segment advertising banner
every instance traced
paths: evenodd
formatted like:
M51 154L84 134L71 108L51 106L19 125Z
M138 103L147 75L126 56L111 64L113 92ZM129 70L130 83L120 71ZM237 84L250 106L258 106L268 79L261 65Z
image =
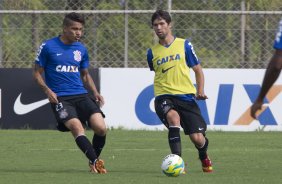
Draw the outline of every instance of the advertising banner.
M25 129L29 128L34 129L52 129L56 128L56 121L51 109L49 102L46 96L36 83L32 76L32 69L5 69L1 68L0 71L0 128L5 129ZM99 69L94 70L90 70L90 73L96 84L99 90Z
M200 107L203 116L210 130L243 131L282 131L282 77L279 78L269 92L265 100L265 104L262 111L259 115L257 120L250 118L250 107L258 95L264 75L265 69L204 69L205 79L205 92L208 97L206 101L197 101ZM108 126L114 128L136 129L157 130L161 130L165 129L156 115L154 111L154 104L153 83L154 73L148 69L141 68L137 69L109 68L101 68L101 94L104 96L106 103L103 110L106 115L106 121ZM191 70L191 77L195 82L194 73Z

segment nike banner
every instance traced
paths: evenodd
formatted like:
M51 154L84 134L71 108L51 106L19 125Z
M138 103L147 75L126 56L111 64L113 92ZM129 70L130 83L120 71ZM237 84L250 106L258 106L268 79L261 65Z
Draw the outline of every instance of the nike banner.
M0 71L0 128L5 129L56 129L56 121L52 111L47 97L34 80L32 76L32 69L5 69L1 68ZM95 83L98 90L100 89L99 69L91 69L89 71Z

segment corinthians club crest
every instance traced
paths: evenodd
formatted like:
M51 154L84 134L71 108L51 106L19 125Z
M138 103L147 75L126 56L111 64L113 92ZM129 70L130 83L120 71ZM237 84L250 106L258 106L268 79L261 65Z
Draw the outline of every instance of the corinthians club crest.
M81 52L78 50L76 50L73 52L74 56L74 60L78 62L82 61L81 60Z

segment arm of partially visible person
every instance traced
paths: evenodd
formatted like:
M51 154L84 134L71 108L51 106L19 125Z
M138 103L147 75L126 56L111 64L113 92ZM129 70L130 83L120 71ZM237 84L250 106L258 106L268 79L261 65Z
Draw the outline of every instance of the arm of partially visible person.
M37 83L43 91L47 96L51 104L52 103L56 103L57 105L58 101L57 96L46 84L42 76L43 71L44 73L44 68L40 67L38 64L34 64L33 71L33 77Z
M199 100L204 100L208 98L205 94L204 89L204 74L202 70L202 68L200 64L198 64L192 67L192 68L195 73L195 75L197 87L196 99Z
M270 61L266 70L262 85L262 87L256 100L252 106L251 109L251 116L254 118L256 118L256 112L262 108L263 100L267 93L274 83L278 78L280 74L282 67L282 50L280 50L276 49L274 54Z
M84 68L86 69L81 69L80 74L81 72L81 77L84 83L88 89L92 92L93 92L93 93L95 97L97 102L99 102L100 106L103 106L105 102L104 103L104 99L103 96L100 95L96 87L92 78L89 73L88 69Z

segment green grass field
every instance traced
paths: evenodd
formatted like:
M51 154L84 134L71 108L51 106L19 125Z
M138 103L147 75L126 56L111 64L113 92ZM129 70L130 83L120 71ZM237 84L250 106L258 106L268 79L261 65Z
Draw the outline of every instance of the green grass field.
M0 130L1 137L0 142L0 183L6 184L10 183L15 184L48 184L52 183L59 184L63 183L70 184L90 184L95 183L102 184L107 183L128 184L132 183L137 184L195 183L218 184L269 183L273 184L282 182L282 132L276 132L208 132L207 136L210 140L209 154L213 162L214 173L203 173L201 170L200 162L197 158L197 153L187 136L182 135L183 158L187 165L187 169L188 173L175 178L168 177L161 173L160 166L163 157L169 153L166 131L136 131L114 130L108 131L107 142L106 146L101 156L105 161L108 174L104 175L92 174L88 172L87 160L82 153L77 147L70 133L62 133L55 130ZM91 132L87 132L88 138L92 137Z

